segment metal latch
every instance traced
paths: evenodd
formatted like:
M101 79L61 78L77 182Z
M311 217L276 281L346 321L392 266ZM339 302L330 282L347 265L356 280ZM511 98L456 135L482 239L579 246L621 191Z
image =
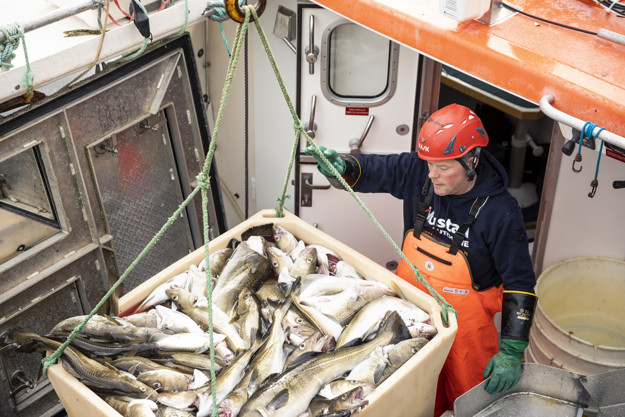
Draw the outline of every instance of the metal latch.
M12 397L20 391L25 388L33 389L35 386L33 381L27 378L23 370L19 369L12 374L10 378L11 386L17 386L8 394Z
M312 184L313 178L313 173L301 173L301 196L300 207L312 207L312 194L313 190L326 190L330 189L331 185L323 186L317 186Z

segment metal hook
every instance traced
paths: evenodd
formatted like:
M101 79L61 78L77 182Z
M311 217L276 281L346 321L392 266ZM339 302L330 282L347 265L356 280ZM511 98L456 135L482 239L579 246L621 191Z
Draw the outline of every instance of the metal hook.
M578 170L575 166L576 162L581 162L582 160L582 155L580 154L576 154L572 164L572 170L577 173L581 172L582 168L581 164Z
M237 22L242 23L245 21L245 13L239 5L237 0L225 0L225 11L229 17ZM266 6L266 0L257 0L257 2L254 6L257 15L260 17L264 10Z
M588 195L588 197L593 198L595 195L598 185L598 181L596 180L592 180L590 185L591 185L592 188Z

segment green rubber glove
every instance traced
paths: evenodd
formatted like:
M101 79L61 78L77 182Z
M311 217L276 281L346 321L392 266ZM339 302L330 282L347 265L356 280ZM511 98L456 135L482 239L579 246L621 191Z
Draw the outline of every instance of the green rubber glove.
M528 346L529 342L511 339L501 339L500 351L493 356L487 365L483 374L483 378L491 377L485 388L488 393L493 394L512 388L519 381L521 374L521 360L523 356L524 349Z
M345 173L346 167L345 163L338 152L332 149L328 149L320 145L319 149L341 176ZM331 172L329 167L325 164L320 155L317 154L312 146L310 146L305 149L305 153L312 156L318 161L317 168L319 172L328 177L334 178L334 176Z

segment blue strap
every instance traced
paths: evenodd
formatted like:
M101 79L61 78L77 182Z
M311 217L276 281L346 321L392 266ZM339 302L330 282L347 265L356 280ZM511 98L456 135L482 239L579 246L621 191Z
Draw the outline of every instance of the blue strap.
M593 137L592 133L593 131L597 126L597 125L589 121L585 123L580 132L579 142L578 153L576 154L581 155L582 143L584 138L591 138Z
M602 139L598 155L595 174L595 175L594 179L597 180L600 162L601 157L604 143ZM598 138L599 134L606 129L603 127L599 129L595 135L592 136L593 140Z

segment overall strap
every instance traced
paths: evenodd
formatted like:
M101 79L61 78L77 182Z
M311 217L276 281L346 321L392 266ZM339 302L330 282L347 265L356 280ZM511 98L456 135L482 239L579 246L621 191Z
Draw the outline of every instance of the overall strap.
M413 234L415 238L419 239L426 219L426 210L430 205L432 201L434 189L432 186L432 182L431 179L427 178L422 188L420 201L417 204L417 211L415 223L413 230Z
M455 255L459 249L460 245L464 239L466 232L478 215L480 210L485 204L488 199L487 195L486 197L478 197L473 203L468 216L464 223L460 226L454 235L448 253Z

